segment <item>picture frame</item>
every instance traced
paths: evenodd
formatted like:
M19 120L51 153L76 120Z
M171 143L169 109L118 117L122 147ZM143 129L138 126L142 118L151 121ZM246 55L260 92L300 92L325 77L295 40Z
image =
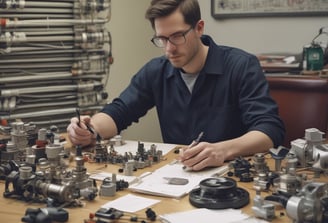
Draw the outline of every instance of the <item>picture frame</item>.
M211 15L216 19L234 18L243 17L263 17L286 16L290 17L293 16L328 16L328 0L269 0L271 1L265 0L211 0Z

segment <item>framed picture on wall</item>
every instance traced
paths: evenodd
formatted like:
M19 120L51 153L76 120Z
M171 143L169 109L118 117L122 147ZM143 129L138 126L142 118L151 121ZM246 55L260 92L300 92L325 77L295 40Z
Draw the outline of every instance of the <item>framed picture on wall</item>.
M244 17L253 17L286 16L328 16L328 0L269 0L271 1L265 0L211 0L211 13L214 18L219 19L229 18Z

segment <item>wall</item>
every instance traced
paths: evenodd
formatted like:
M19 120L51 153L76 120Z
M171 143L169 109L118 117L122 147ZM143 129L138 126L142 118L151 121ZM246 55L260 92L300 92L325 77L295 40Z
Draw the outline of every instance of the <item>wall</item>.
M162 54L161 50L152 45L150 40L154 33L150 25L149 21L145 19L145 12L151 0L112 0L112 12L111 19L108 25L108 29L111 33L112 37L112 51L114 59L114 62L110 68L110 76L108 81L107 90L108 91L110 100L119 95L122 90L127 86L131 78L148 60L157 55L161 55ZM160 133L159 126L155 109L153 109L136 124L129 127L127 131L122 132L123 138L128 139L157 142L161 142L162 138Z
M328 17L274 17L268 18L264 17L252 18L239 18L220 20L215 20L211 15L211 0L199 0L202 16L206 23L205 27L205 32L213 36L217 43L225 45L229 45L241 48L252 53L273 53L278 52L301 53L304 45L309 44L316 35L321 27L328 27Z
M211 35L220 44L238 47L253 53L277 53L281 52L294 53L301 53L303 45L310 43L313 38L318 34L318 30L328 24L328 17L302 17L244 18L220 20L215 20L211 15L210 10L211 0L199 0L202 12L202 16L205 21L205 33ZM112 17L108 27L112 35L113 41L113 49L114 63L111 67L109 82L107 87L110 99L118 95L125 87L129 82L131 77L145 63L151 58L162 54L162 52L151 44L150 39L154 33L149 23L144 17L145 11L149 4L150 0L112 0ZM147 116L142 118L138 124L134 124L122 134L125 139L130 139L155 142L161 142L161 136L155 111L153 108Z

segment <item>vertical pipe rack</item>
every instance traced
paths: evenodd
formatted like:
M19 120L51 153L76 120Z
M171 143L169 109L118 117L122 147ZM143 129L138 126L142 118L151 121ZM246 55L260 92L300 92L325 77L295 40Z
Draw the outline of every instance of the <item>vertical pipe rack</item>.
M18 119L24 122L33 122L39 126L53 124L63 129L69 122L70 118L74 116L76 107L80 108L81 112L90 115L100 110L106 102L108 95L105 89L109 76L110 66L113 61L111 51L111 36L105 25L110 21L111 13L111 0L53 0L49 1L37 0L0 0L0 120L14 121Z

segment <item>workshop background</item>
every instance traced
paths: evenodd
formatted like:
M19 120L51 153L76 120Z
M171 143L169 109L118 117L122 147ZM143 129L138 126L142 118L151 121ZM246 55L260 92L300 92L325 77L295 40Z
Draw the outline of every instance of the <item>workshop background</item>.
M202 16L205 21L205 34L211 35L218 44L234 46L245 50L255 54L264 53L285 53L298 54L302 53L303 46L310 44L312 40L318 33L321 27L326 27L328 23L328 18L323 16L303 17L266 17L244 18L234 18L222 20L214 19L211 15L211 0L199 0ZM112 16L108 28L112 34L114 63L111 66L110 76L107 88L109 95L109 100L111 100L121 92L127 85L132 77L147 61L153 57L161 55L162 51L151 44L150 40L154 33L144 15L151 0L112 0ZM159 124L157 118L156 111L153 109L144 117L138 123L131 126L121 134L125 139L129 139L156 142L162 142Z

